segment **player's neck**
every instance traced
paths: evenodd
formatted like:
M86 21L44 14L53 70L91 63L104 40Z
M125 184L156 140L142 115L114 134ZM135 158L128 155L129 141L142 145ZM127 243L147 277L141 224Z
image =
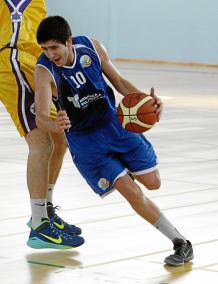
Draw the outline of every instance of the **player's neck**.
M68 57L66 64L66 66L72 66L74 61L75 56L74 53L73 49L70 49Z

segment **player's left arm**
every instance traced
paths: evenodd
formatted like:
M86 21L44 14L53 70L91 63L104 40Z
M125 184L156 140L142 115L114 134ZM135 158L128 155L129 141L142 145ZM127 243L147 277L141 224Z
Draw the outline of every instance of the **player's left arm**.
M104 74L115 88L118 92L124 96L129 94L138 92L142 92L130 82L123 77L111 61L107 52L103 45L98 41L94 39L92 39L92 41L97 51L101 61L101 64L102 70ZM162 101L156 96L154 88L151 88L150 93L149 95L153 97L155 100L158 106L157 111L158 121L159 121L163 106Z

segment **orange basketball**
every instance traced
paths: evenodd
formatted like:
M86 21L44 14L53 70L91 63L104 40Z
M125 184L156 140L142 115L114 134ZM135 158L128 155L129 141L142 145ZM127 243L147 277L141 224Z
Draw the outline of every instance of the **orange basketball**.
M157 116L156 112L157 106L155 100L150 96L146 95L143 93L134 93L126 96L121 100L117 109L117 113L118 119L122 126L124 128L131 132L142 133L147 131L152 128L157 121Z

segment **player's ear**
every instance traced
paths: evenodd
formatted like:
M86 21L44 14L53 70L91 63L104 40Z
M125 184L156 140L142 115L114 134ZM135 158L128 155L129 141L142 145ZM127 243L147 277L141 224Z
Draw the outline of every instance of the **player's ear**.
M67 40L66 41L66 45L67 47L71 47L72 45L72 36L69 36Z

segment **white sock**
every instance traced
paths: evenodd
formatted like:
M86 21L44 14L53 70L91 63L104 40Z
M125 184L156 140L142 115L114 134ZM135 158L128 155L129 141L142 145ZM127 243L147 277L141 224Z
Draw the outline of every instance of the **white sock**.
M180 239L184 239L182 240L186 241L186 238L180 234L177 230L163 214L161 214L160 218L158 220L153 226L156 228L163 234L172 241L177 238Z
M44 218L48 218L46 206L46 199L30 199L31 204L32 216L32 227L36 227L42 222L41 219Z
M47 200L47 202L49 202L53 204L53 192L55 184L48 184Z

